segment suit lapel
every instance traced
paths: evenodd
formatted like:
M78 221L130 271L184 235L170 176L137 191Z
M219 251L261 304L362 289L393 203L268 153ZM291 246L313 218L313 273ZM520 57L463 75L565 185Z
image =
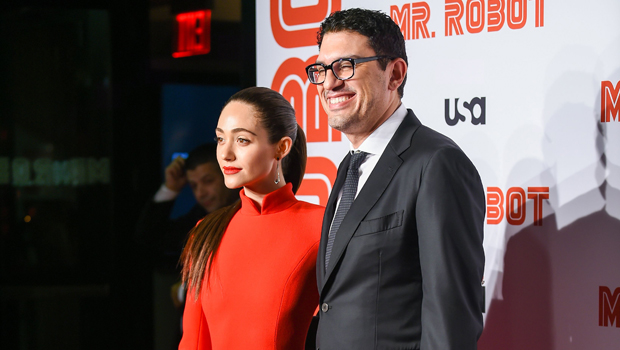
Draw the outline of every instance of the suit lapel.
M327 236L333 215L338 193L344 181L350 157L345 158L339 169L336 182L329 199L324 219L319 258L321 271L317 271L321 277L319 287L321 293L334 268L338 263L345 249L362 220L375 205L391 181L403 161L399 156L403 152L410 147L412 136L421 124L411 110L407 115L388 144L377 164L343 220L335 239L328 268L324 275L324 259Z
M385 151L381 158L362 189L352 204L348 212L344 218L334 240L330 261L323 281L327 280L340 259L342 254L360 223L381 196L398 168L403 161L391 152L393 154L387 156Z

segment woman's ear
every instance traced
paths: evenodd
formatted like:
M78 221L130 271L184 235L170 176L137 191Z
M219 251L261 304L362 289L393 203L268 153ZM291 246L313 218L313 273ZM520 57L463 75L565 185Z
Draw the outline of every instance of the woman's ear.
M289 154L292 148L292 140L290 137L286 136L279 141L278 142L276 150L276 158L281 159L285 157L285 156Z

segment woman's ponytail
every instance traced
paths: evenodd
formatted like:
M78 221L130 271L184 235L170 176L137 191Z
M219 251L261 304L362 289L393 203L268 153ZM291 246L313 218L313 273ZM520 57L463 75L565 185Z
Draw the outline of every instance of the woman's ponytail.
M284 177L286 181L292 183L293 187L293 192L296 193L300 186L304 176L307 160L307 151L305 134L300 126L297 125L296 137L289 153L283 160L283 165L282 163Z
M240 199L231 205L219 209L203 218L188 234L188 239L178 263L182 264L182 280L187 286L187 290L193 292L195 300L197 300L205 278L208 282L213 261L216 255L224 233L234 214L241 208Z

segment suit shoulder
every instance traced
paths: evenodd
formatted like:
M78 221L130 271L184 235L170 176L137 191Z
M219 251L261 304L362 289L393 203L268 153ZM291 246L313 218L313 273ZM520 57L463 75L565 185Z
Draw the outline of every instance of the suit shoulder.
M421 125L418 130L415 134L412 141L419 148L423 147L436 150L444 148L455 148L460 150L459 146L449 137L431 128L424 125ZM424 146L420 145L422 142Z
M458 158L463 157L467 158L465 154L461 149L451 138L428 127L421 125L415 133L412 138L411 146L406 153L411 154L415 154L415 158L420 159L420 158L429 160L437 155L441 156L445 156L449 158L454 157ZM405 154L405 159L408 158Z

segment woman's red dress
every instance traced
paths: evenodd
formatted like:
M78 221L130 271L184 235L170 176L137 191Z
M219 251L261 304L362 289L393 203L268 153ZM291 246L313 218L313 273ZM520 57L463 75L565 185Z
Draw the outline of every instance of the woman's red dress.
M298 200L294 197L291 184L287 185L265 196L261 208L241 191L241 208L233 217L225 232L212 266L210 280L204 280L199 298L195 300L193 291L188 291L183 322L184 333L179 349L184 350L287 349L303 349L307 331L318 302L315 267L324 208Z

